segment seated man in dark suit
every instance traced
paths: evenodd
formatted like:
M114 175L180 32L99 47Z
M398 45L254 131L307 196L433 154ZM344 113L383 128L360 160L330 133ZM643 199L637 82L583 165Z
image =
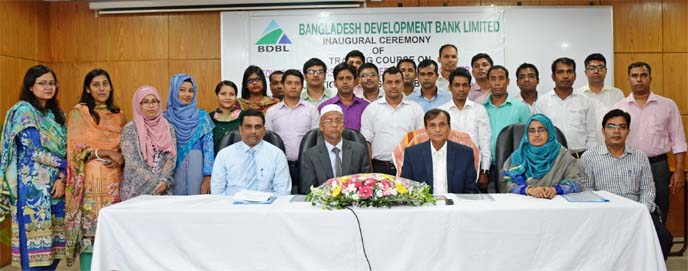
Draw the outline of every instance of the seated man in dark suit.
M469 147L447 140L450 133L450 116L445 110L433 109L424 114L424 124L430 140L426 142L409 147L405 149L401 177L426 183L431 186L431 192L435 194L458 193L477 193L476 178L477 178L474 163L473 151Z
M305 151L302 157L301 169L300 167L301 176L299 188L299 194L306 194L310 192L311 185L316 187L323 183L330 178L343 176L360 173L370 173L370 162L368 154L367 147L361 144L341 138L344 129L343 114L342 109L336 105L326 105L321 110L319 128L323 136L323 140L319 140L317 144Z

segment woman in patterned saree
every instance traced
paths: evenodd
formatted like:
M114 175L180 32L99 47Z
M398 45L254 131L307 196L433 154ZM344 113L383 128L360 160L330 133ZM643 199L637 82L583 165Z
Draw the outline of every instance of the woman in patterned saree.
M279 99L267 96L267 83L266 78L262 69L256 66L251 65L245 70L242 81L241 99L239 100L242 110L255 109L259 111L265 115L268 109L281 101Z
M67 162L65 158L66 144L65 116L59 107L57 99L58 87L56 75L51 69L43 65L30 67L24 78L20 100L7 112L2 133L2 152L0 166L0 221L9 213L12 223L11 245L12 265L19 267L23 270L54 270L65 252L64 215L64 190Z
M67 126L68 135L67 142L68 171L65 198L66 209L67 257L67 264L71 266L78 253L81 270L90 270L93 241L96 229L98 212L102 208L110 205L119 202L119 189L124 161L119 149L122 128L126 122L124 114L120 110L113 102L113 87L108 73L101 69L94 69L87 74L84 81L80 103L75 106L68 115Z
M173 174L176 161L176 145L174 129L162 115L160 97L156 89L151 86L142 86L137 89L132 100L133 119L123 127L120 147L125 161L123 178L120 187L120 196L122 201L141 195L168 195L174 183Z

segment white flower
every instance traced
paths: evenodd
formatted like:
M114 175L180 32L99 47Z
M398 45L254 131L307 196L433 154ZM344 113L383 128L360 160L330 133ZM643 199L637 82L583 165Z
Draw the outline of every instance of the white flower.
M382 190L377 190L375 193L376 196L379 197L383 197L383 193Z
M351 198L354 200L358 200L360 199L358 193L353 193L355 194L351 195Z

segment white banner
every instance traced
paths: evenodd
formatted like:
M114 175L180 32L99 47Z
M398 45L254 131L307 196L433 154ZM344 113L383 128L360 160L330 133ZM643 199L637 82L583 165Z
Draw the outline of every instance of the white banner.
M244 69L249 65L256 65L262 68L268 76L272 71L294 68L301 71L304 62L313 57L323 60L328 68L327 87L332 87L332 68L343 61L344 56L350 51L356 49L364 53L366 61L376 64L381 70L394 65L401 59L408 58L417 62L429 58L437 61L440 47L445 44L452 44L458 47L459 66L470 68L471 57L478 53L487 53L493 58L494 63L506 66L511 74L510 92L517 92L515 70L523 61L535 64L540 70L540 93L552 90L549 67L553 60L559 57L566 56L576 60L578 77L576 87L587 83L584 74L583 60L588 54L599 52L607 57L608 74L607 81L610 86L613 81L613 52L611 7L549 8L499 7L437 7L433 8L386 8L236 12L222 12L222 79L234 80L239 86Z

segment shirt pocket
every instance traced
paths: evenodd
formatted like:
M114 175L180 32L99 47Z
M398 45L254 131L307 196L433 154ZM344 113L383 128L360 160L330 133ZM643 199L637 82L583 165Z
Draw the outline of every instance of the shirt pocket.
M568 122L572 128L579 132L584 131L585 131L585 122L587 121L586 114L587 113L586 109L584 109L577 107L569 107L569 111L568 109L569 114L568 118Z
M629 168L631 169L624 169L625 171L620 173L619 180L627 180L624 182L622 182L622 189L625 194L640 195L640 180L641 176L638 169Z

